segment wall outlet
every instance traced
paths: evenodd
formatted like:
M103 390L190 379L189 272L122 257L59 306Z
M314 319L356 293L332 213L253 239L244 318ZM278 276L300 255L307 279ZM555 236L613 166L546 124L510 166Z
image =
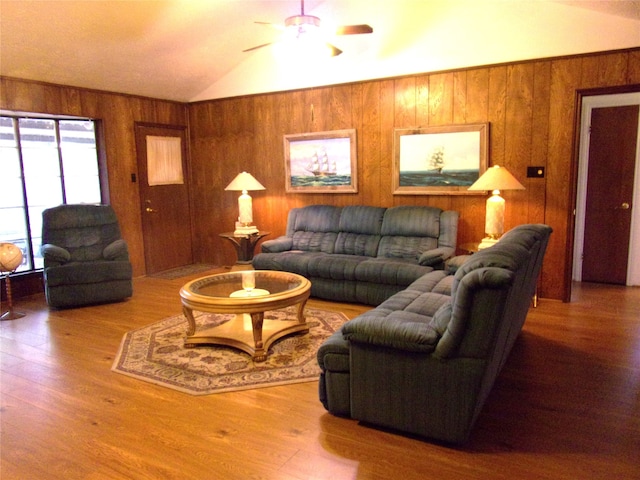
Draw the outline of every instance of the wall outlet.
M545 174L545 167L541 166L532 166L528 167L527 168L527 178L544 178Z

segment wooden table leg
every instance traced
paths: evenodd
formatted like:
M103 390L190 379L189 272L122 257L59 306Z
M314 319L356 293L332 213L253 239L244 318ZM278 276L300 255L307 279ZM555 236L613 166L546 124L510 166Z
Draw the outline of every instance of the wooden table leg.
M251 313L252 326L253 332L254 346L255 352L252 359L256 362L261 362L266 361L267 353L264 348L263 344L262 335L262 331L264 316L264 312L258 312L254 313Z

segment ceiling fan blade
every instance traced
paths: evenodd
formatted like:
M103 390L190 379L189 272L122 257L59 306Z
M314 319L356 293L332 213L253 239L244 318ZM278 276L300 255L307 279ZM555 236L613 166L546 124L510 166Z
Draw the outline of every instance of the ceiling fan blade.
M274 42L271 42L267 43L256 46L243 50L243 52L248 52L252 51L268 46L272 44Z
M337 35L343 35L364 34L368 34L373 32L373 28L366 24L361 24L357 25L349 25L341 26L337 27L336 32Z
M257 24L269 26L275 29L283 31L285 26L281 25L268 22L255 21L254 23Z
M328 43L327 45L331 50L331 56L334 57L339 55L344 52L343 51L333 45Z

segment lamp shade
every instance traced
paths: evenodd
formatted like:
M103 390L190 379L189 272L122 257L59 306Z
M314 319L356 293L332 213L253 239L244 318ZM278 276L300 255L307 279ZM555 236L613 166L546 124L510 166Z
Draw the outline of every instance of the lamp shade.
M524 190L525 188L506 168L495 165L494 167L488 168L478 180L467 189L473 191L502 190Z
M265 190L264 186L250 174L246 172L240 172L233 180L225 189L227 191L246 191Z

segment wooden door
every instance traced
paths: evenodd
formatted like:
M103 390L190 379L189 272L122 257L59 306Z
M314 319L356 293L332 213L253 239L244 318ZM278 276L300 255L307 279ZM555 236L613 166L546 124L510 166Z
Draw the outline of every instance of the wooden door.
M582 277L583 281L626 285L627 275L631 219L639 109L638 105L616 107L596 108L592 110L589 153Z
M193 257L187 164L186 131L184 127L163 126L136 124L136 141L142 225L143 231L146 269L146 273L150 274L193 263Z

